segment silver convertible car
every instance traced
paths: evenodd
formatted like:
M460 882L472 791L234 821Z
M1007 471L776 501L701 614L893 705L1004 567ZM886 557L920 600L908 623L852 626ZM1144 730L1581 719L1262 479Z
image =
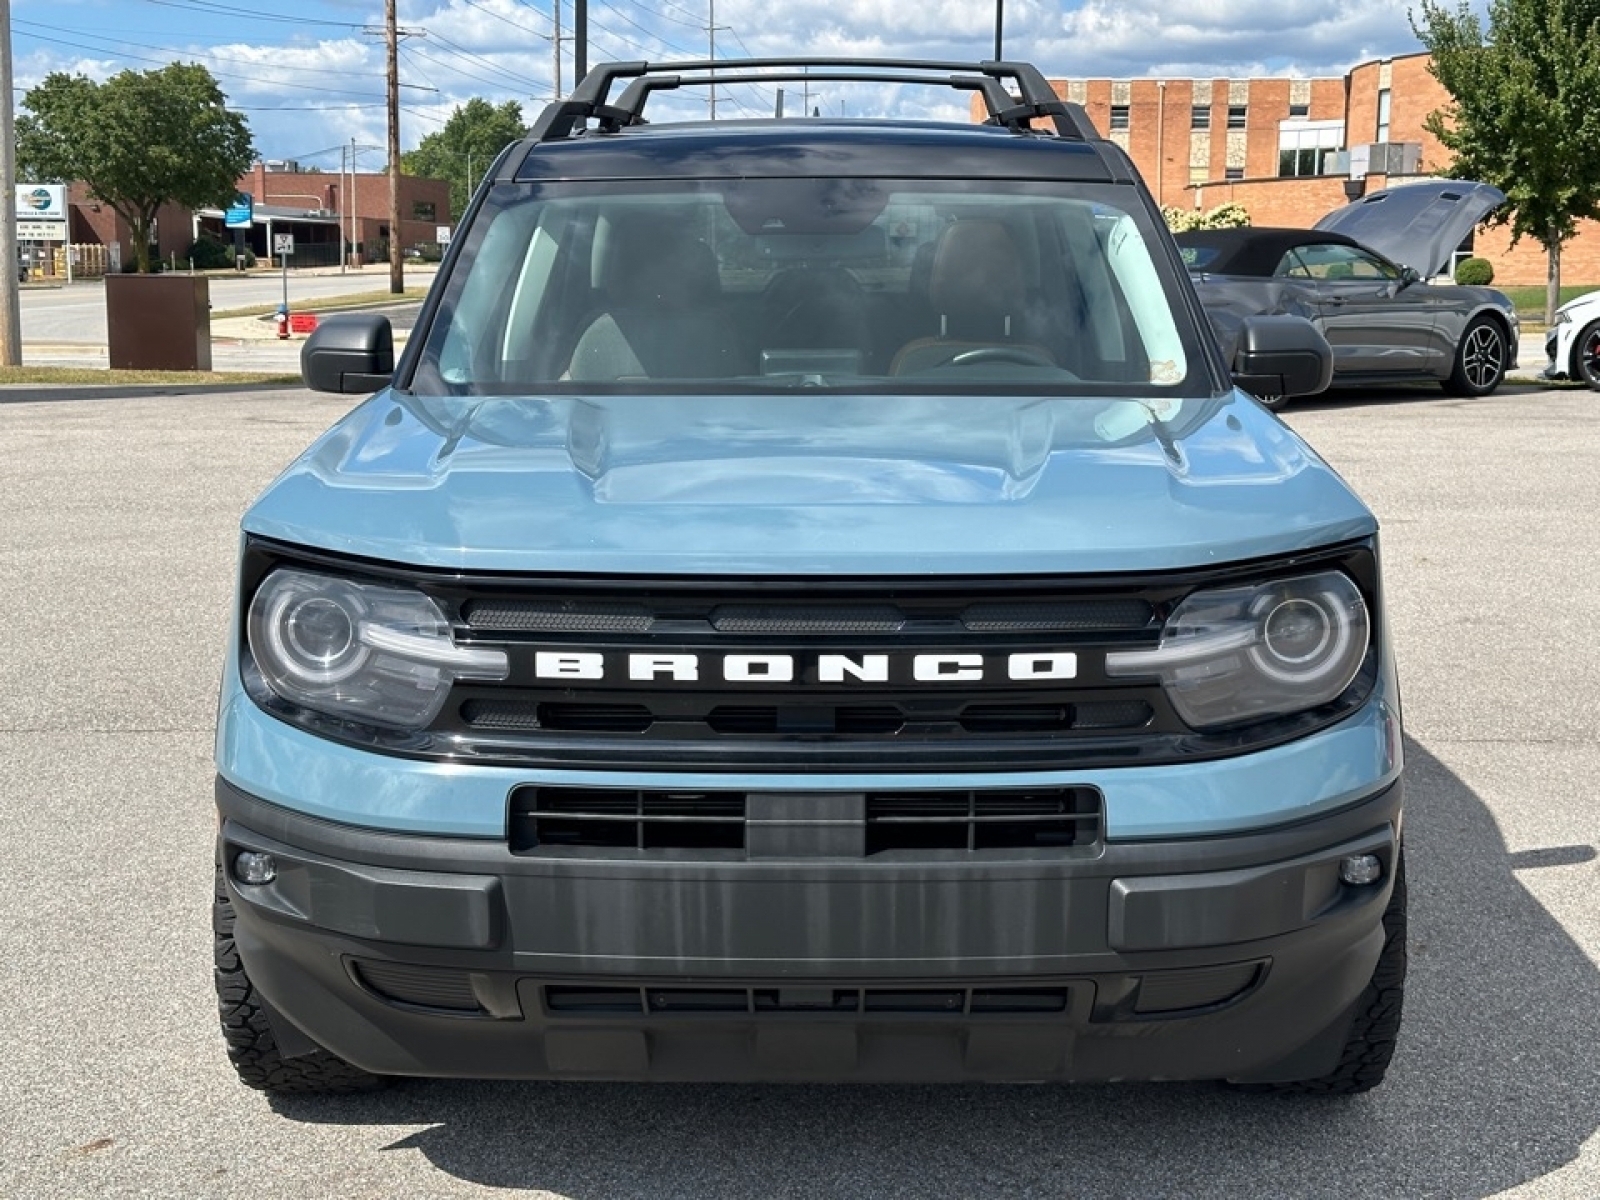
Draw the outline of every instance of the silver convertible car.
M1284 313L1306 317L1321 329L1335 352L1334 387L1436 380L1452 394L1479 396L1493 392L1516 361L1519 325L1512 302L1498 289L1426 282L1447 268L1454 250L1481 219L1505 201L1504 194L1489 185L1429 179L1376 192L1321 218L1314 229L1240 228L1179 232L1175 238L1223 349L1230 352L1248 315ZM1267 407L1280 408L1286 396L1260 395Z

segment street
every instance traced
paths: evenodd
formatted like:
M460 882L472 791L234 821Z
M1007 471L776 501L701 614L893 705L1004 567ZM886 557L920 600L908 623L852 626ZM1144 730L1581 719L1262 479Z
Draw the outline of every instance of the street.
M1284 414L1378 512L1405 706L1412 961L1401 1047L1385 1085L1358 1099L1271 1098L1200 1084L1076 1087L758 1087L405 1081L387 1092L352 1098L269 1100L238 1085L223 1053L211 983L212 718L227 628L240 511L286 462L353 402L300 390L154 388L128 399L92 389L0 389L0 437L6 445L0 522L0 1012L8 1035L0 1055L0 1197L449 1197L524 1194L578 1198L802 1196L937 1197L1594 1197L1600 1193L1600 803L1600 651L1586 606L1600 593L1600 476L1593 464L1594 395L1522 382L1482 400L1447 399L1434 387L1298 403ZM31 339L88 329L100 289L87 286L24 305ZM213 304L255 303L216 283ZM352 291L336 274L316 286Z

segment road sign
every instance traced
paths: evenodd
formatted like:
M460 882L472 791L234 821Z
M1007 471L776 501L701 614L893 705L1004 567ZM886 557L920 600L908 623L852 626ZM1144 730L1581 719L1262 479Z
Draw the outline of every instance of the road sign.
M275 256L292 256L294 252L294 235L290 233L273 233L273 252Z
M452 228L449 226L436 226L436 243L441 246L447 246L451 243Z
M249 228L253 222L253 194L244 192L239 192L233 204L225 211L225 228Z

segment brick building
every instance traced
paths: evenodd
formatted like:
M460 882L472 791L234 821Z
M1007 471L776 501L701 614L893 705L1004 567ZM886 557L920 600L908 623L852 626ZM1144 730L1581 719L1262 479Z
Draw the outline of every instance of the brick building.
M1084 105L1096 126L1128 151L1145 180L1164 206L1207 209L1233 201L1245 206L1256 225L1307 226L1352 196L1415 176L1444 174L1451 156L1422 126L1430 113L1448 106L1449 96L1429 72L1426 53L1364 62L1340 77L1224 79L1071 79L1051 81L1059 96ZM1511 250L1508 230L1482 227L1475 235L1471 251L1492 261L1499 284L1543 284L1547 269L1543 247L1527 238ZM1586 221L1563 252L1563 280L1573 283L1600 283L1600 226Z
M341 175L337 172L300 171L295 163L259 163L237 183L238 190L252 194L256 217L243 238L262 262L270 262L273 232L293 233L296 251L290 266L337 265L343 232L352 263L386 261L389 230L389 186L387 174ZM400 176L401 246L435 243L439 227L453 223L447 181ZM92 200L85 184L70 184L67 197L67 238L76 245L119 246L122 263L134 262L130 228L109 206ZM151 257L183 265L192 242L203 233L231 245L235 233L225 228L222 209L192 210L168 204L157 215Z

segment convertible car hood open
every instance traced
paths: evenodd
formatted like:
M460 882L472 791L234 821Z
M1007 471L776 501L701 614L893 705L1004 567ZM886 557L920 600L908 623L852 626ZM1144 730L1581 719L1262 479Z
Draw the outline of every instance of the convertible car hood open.
M1313 228L1345 234L1394 262L1417 270L1426 279L1446 270L1453 252L1482 219L1506 201L1505 193L1487 184L1465 181L1434 179L1382 189L1329 213L1318 220Z

